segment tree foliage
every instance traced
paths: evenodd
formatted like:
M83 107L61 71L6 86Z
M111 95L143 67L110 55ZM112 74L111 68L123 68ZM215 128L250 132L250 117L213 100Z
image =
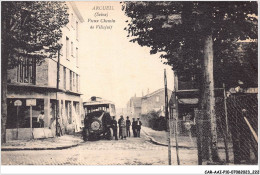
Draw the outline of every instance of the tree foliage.
M241 50L241 46L237 41L246 40L258 39L257 30L257 2L242 1L238 2L231 1L227 2L172 2L124 2L123 7L124 12L130 19L126 28L131 42L136 42L142 46L147 46L151 48L150 53L153 54L161 52L161 58L166 58L168 63L177 73L180 79L184 81L189 81L192 76L199 80L202 76L204 37L209 34L212 34L214 51L214 70L216 86L220 86L223 82L230 86L234 85L237 81L242 79L246 83L254 84L257 74L257 66L247 68L246 66L252 66L257 60L257 48L255 43L248 44L255 47L251 50L245 49ZM254 69L254 72L249 73L247 69ZM241 52L247 52L242 58ZM242 73L247 72L248 76Z
M61 44L58 44L59 39L61 38L62 34L61 28L65 26L68 22L67 6L64 2L44 1L6 1L2 3L2 25L5 31L4 35L5 35L2 39L2 44L7 49L9 66L16 66L18 62L17 58L21 57L34 58L40 61L44 58L49 57L53 57L56 53Z
M16 67L23 58L30 58L35 59L39 64L46 58L50 58L55 56L57 51L63 46L59 42L60 37L61 39L62 33L61 28L65 26L68 22L67 6L64 2L58 1L57 2L51 1L3 1L1 4L1 30L1 78L2 82L1 87L2 91L1 96L1 143L6 143L6 132L7 110L7 71L8 67Z

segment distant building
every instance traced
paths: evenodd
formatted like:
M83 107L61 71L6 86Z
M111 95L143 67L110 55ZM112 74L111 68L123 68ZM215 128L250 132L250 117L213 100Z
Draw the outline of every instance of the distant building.
M152 111L164 111L165 107L165 89L163 88L160 89L155 91L142 97L141 100L141 114L146 114ZM168 97L169 101L172 93L172 91L168 89ZM164 116L164 113L160 114L163 116Z
M128 114L130 118L136 118L140 117L141 113L141 97L133 97L128 101L127 106L127 114Z
M46 58L41 64L37 64L34 59L24 58L20 58L20 62L19 66L8 70L8 92L7 96L8 100L7 133L7 140L18 139L25 139L51 137L55 135L56 129L56 124L55 120L56 112L56 102L58 98L59 110L59 123L64 134L65 133L71 133L79 131L82 125L81 121L82 115L82 102L80 96L80 83L79 58L78 53L80 48L79 41L79 29L80 25L84 20L74 2L68 2L69 23L62 29L63 35L60 42L63 44L60 54L59 89L57 89L57 58ZM33 134L31 133L30 124L30 107L26 105L29 99L33 99L36 104L32 108L32 120ZM37 122L37 118L41 112L44 112L44 124L42 128L39 128L39 122ZM18 116L17 115L17 108L14 104L16 100L20 100L23 104L19 107Z
M129 116L127 109L128 108L116 108L116 119L119 119L121 115L123 115L125 119L128 115Z

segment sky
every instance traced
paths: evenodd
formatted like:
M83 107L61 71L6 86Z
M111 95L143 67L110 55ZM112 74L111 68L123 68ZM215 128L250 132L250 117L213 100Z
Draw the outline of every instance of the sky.
M128 19L122 10L120 2L90 2L78 1L76 4L85 21L80 27L79 30L80 45L79 50L81 81L80 79L83 100L89 99L92 96L97 96L114 102L117 108L125 108L127 103L132 96L142 96L142 92L145 96L148 93L164 87L164 68L167 72L168 89L173 89L173 72L170 66L165 65L159 57L161 54L150 55L150 49L147 47L142 47L136 43L129 42L130 38L127 38L127 33L124 29L127 25L126 20ZM93 10L94 6L113 6L113 10ZM93 20L102 20L100 19L114 20L114 23L94 23ZM112 28L107 30L96 28L96 25L106 25ZM108 15L106 16L95 16L96 12ZM90 29L92 25L95 29Z

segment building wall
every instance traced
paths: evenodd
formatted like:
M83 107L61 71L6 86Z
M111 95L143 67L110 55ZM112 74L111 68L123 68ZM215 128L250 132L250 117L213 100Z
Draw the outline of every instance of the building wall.
M131 118L136 118L140 117L141 113L141 106L135 106L134 100L139 100L136 98L141 98L139 97L133 97L128 101L126 111L127 115Z
M33 118L36 119L40 112L44 110L44 128L51 128L53 135L55 135L55 128L52 124L56 112L55 108L52 108L56 105L56 101L58 98L59 108L59 115L60 117L59 122L61 125L63 132L79 131L80 127L82 127L82 122L84 119L84 114L82 117L82 101L80 97L79 90L80 85L79 66L77 63L79 53L76 55L76 50L80 51L79 44L79 38L76 37L77 32L76 27L76 22L78 22L78 30L79 30L81 22L72 7L74 2L68 2L69 11L69 19L70 21L68 25L62 29L63 35L60 41L64 47L61 49L60 62L60 71L59 88L66 91L56 93L54 88L57 86L57 64L58 58L45 58L41 64L37 64L36 69L36 75L34 84L30 83L21 83L17 81L17 68L9 69L8 72L8 91L7 98L12 104L8 104L11 108L9 109L15 109L13 102L17 99L23 100L24 110L23 112L27 115L29 115L28 110L25 104L26 99L37 99L43 101L44 105L43 109L37 109L33 110ZM71 116L70 122L68 122L67 109L66 111L65 103L70 103L72 107ZM69 49L69 57L66 57L66 37L70 38L69 39L69 45L67 45ZM72 88L70 91L70 74L71 70L73 72L74 84L72 80ZM64 68L66 68L66 88L64 88ZM73 47L71 47L71 42L73 42ZM78 75L78 82L77 81L76 75ZM78 84L78 90L77 87L76 83ZM73 54L71 53L73 48ZM77 109L73 109L77 106ZM9 111L10 116L11 111Z
M48 80L49 72L49 59L45 59L40 62L41 63L36 63L36 80L35 85L40 86L48 86L49 84ZM8 73L7 77L8 83L17 84L25 84L26 86L26 83L23 83L17 82L17 78L18 74L17 73L18 67L15 67L11 69L8 69Z
M71 5L68 2L69 10L68 8L69 18L69 22L66 27L65 26L62 30L63 35L61 39L61 44L62 42L63 46L61 50L61 57L60 64L64 66L76 73L79 74L79 64L77 64L76 57L76 48L78 48L78 53L80 50L81 49L79 43L80 39L79 37L81 36L76 37L77 33L76 26L77 21L78 23L78 32L79 34L80 27L80 23L81 23L79 19L73 10ZM66 38L70 39L69 40L69 54L67 58L66 57ZM71 45L72 47L71 42L73 42L73 53L72 55ZM73 20L72 18L73 15Z
M164 109L165 103L165 94L164 90L161 91L149 97L143 97L142 99L141 114L146 114L154 110L157 111L161 109ZM171 94L172 91L168 90L168 100L170 100Z
M141 116L141 107L135 107L134 109L134 113L132 114L135 114L131 117L138 118Z
M59 87L64 90L64 84L63 67L66 67L66 90L70 90L70 71L72 71L75 78L75 83L72 82L72 91L79 92L80 88L76 89L76 75L78 75L78 87L80 87L79 83L80 81L80 75L79 64L77 64L77 59L79 63L79 57L77 57L76 50L80 51L79 40L79 36L77 37L76 23L78 23L78 30L80 30L80 21L74 10L73 10L70 1L68 4L69 10L68 8L69 18L70 22L62 29L63 35L60 42L63 46L61 50L60 61L60 76ZM57 64L58 58L45 58L41 64L37 64L36 69L36 80L35 85L40 86L57 87ZM17 67L8 70L8 83L16 83L20 84L20 82L17 82ZM69 57L66 58L66 37L70 38L69 39L69 43L68 47L69 53ZM71 42L73 42L73 46L72 48ZM72 51L73 49L73 55L71 51ZM73 15L73 20L72 18Z

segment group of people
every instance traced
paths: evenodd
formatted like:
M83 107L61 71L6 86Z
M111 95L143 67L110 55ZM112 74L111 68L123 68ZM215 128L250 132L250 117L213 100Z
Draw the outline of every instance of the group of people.
M135 137L140 137L140 134L142 122L141 123L140 118L137 118L137 122L134 117L132 122L130 121L128 115L126 120L123 119L125 118L121 115L119 120L117 122L114 115L112 125L113 130L113 134L115 138L115 140L118 140L117 131L118 126L116 125L119 125L119 138L124 139L126 139L126 137L130 137L131 135L130 128L132 125L132 130L134 138Z

